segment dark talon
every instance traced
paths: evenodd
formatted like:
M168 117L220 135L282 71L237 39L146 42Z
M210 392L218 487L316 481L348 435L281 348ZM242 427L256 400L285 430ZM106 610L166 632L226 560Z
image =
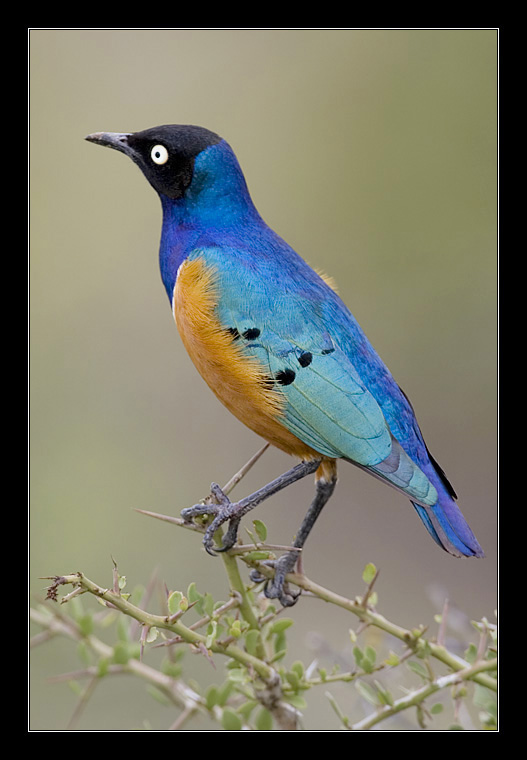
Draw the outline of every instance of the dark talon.
M226 533L223 537L222 543L221 547L216 547L216 552L224 552L230 550L234 545L237 541L238 529L241 518L232 517L230 521L228 529Z
M206 529L203 541L204 548L210 556L215 556L220 552L228 551L236 543L238 528L242 514L237 514L239 507L238 503L232 503L217 483L212 483L210 499L215 503L194 505L181 511L181 515L185 521L189 522L195 517L206 515L211 515L213 519ZM217 530L228 520L229 526L220 546L214 546L214 536Z
M275 570L275 575L273 579L268 581L264 589L265 596L270 599L278 599L281 605L285 607L293 606L297 601L301 592L292 592L285 580L285 575L293 570L298 556L294 554L292 555L285 555L276 563Z
M278 560L265 561L264 564L275 569L275 573L274 578L268 579L257 570L253 570L250 574L250 579L255 583L265 582L264 590L264 595L269 599L278 599L281 605L285 607L293 606L297 601L301 592L292 592L285 580L285 576L294 570L299 555L296 551L291 553L284 555Z
M267 577L261 574L260 574L258 570L254 569L250 572L250 576L249 576L251 581L258 584L267 581Z
M206 515L216 515L218 512L218 507L215 505L210 505L198 504L191 507L185 508L180 513L182 518L187 522L191 522L194 517Z
M231 506L232 503L217 483L211 483L211 496L213 496L215 500L216 504L226 507Z

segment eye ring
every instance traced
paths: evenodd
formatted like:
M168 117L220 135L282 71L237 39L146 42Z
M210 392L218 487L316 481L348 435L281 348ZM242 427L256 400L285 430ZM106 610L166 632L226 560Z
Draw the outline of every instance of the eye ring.
M151 158L153 162L159 165L163 165L168 161L169 155L167 150L164 145L158 144L153 147L151 151Z

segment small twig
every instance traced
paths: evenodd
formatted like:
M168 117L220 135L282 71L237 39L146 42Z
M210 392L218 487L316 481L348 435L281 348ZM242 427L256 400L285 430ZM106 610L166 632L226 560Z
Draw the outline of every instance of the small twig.
M476 658L476 662L482 659L485 653L487 644L487 631L485 627L480 634Z
M251 458L234 476L232 476L222 490L225 495L228 495L243 478L260 458L269 447L270 443L267 443L255 454Z
M338 594L312 581L307 576L290 573L286 577L287 582L295 584L305 592L311 592L321 600L332 603L356 615L363 623L371 625L391 635L405 643L414 653L429 651L430 655L439 660L455 671L462 671L470 665L467 661L434 642L425 638L421 629L417 635L412 631L393 623L372 609L362 605L362 601L352 600ZM475 675L472 679L495 692L497 688L496 680L484 672ZM273 570L261 562L247 561L244 555L241 559L267 577L272 577Z
M394 702L393 705L387 705L378 708L377 712L350 726L350 730L368 730L381 721L409 707L421 704L427 697L440 690L452 686L465 680L475 680L486 672L496 669L497 665L495 661L484 660L476 663L462 670L438 678Z
M255 550L261 551L282 552L295 552L301 555L303 549L285 545L283 545L256 542L253 544L237 544L228 551L235 556L249 553Z
M376 569L375 573L367 588L365 593L362 599L361 604L362 607L366 608L368 600L372 593L374 585L377 579L380 571Z
M67 728L71 730L80 717L95 689L100 679L95 675L87 685L79 699L76 707L69 721Z
M196 711L195 707L187 706L181 713L171 726L170 725L169 730L174 731L180 730L183 725Z
M251 458L236 474L232 476L222 490L223 494L228 495L250 470L261 457L265 451L269 448L269 444L265 444L259 451L254 454ZM204 528L192 522L185 521L181 518L141 509L135 509L136 512L164 521L198 532L204 532Z

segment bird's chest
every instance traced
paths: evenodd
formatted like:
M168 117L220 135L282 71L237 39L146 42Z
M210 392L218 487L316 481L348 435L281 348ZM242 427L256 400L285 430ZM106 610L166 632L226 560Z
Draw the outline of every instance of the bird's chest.
M270 379L268 370L254 357L248 354L228 326L220 323L216 308L221 295L218 291L215 270L199 259L185 261L179 269L173 294L173 313L181 338L190 357L201 375L215 394L234 415L258 434L284 450L304 456L308 448L286 430L280 421L284 404L284 397Z
M222 325L219 321L216 308L220 296L214 269L199 259L185 261L179 269L174 291L173 304L174 317L182 340L190 357L202 376L221 401L237 416L249 416L260 414L275 416L279 409L279 398L268 387L268 376L260 363L245 353L234 337L228 325Z

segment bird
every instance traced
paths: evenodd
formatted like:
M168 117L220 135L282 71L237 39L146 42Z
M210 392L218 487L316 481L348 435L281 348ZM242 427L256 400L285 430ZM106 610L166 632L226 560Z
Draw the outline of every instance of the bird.
M428 450L410 402L325 274L315 270L264 221L252 200L242 168L230 144L218 134L204 127L186 124L168 124L129 133L99 132L86 136L87 141L122 152L136 164L159 197L163 211L159 255L160 273L182 342L201 376L227 409L260 437L294 458L295 464L280 476L238 502L231 502L218 485L212 483L212 503L189 506L180 513L187 523L206 514L211 518L202 542L209 555L233 548L242 517L264 500L313 473L316 492L289 550L273 562L272 578L253 573L253 579L262 581L265 595L286 607L294 605L300 595L287 580L321 511L335 490L338 462L350 462L407 496L432 539L453 557L484 557L484 552L457 505L457 495L444 472ZM215 533L227 523L226 530L216 544Z

